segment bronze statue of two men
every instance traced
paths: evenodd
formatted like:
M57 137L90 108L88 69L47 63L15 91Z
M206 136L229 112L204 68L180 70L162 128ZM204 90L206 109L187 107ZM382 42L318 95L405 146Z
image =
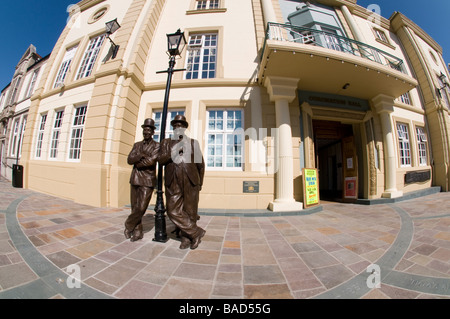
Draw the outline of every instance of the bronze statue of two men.
M142 126L144 140L135 143L128 157L128 164L133 165L133 169L130 177L131 191L130 195L131 205L131 213L126 220L124 233L126 238L135 241L143 238L142 220L149 203L156 184L156 164L164 165L164 177L167 213L170 219L175 225L180 234L181 240L180 249L196 249L200 243L206 231L197 225L199 193L202 187L204 175L205 165L198 141L186 136L185 131L188 127L188 123L183 115L177 115L171 122L174 132L173 136L165 139L160 144L152 139L156 127L153 119L146 119Z

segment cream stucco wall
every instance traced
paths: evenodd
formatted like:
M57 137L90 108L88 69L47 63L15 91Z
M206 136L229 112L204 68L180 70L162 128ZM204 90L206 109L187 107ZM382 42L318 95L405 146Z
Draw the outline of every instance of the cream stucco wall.
M270 131L283 116L291 131L289 147L292 151L292 173L283 183L294 183L293 194L296 201L302 201L300 145L305 146L305 167L314 167L314 153L311 135L302 141L300 131L300 106L297 97L273 97L273 88L256 83L264 26L261 13L264 6L273 5L273 14L280 20L282 16L278 1L243 1L223 0L221 10L201 12L194 11L195 0L153 0L93 1L91 7L85 5L90 1L84 0L81 12L74 11L72 19L59 40L51 57L38 93L24 108L30 107L30 126L26 142L26 182L28 187L54 195L97 206L122 206L129 203L129 176L131 169L125 160L134 142L142 139L141 125L146 117L153 117L154 110L162 110L167 74L156 74L169 66L166 51L167 35L180 28L186 35L205 32L219 32L217 77L213 79L195 80L183 80L183 72L174 73L170 95L169 109L185 109L192 137L198 139L204 154L206 147L205 129L208 108L241 108L244 112L245 130L256 129L256 136L247 136L245 143L245 164L243 170L206 170L204 186L200 198L200 208L218 208L265 209L274 199L276 191L276 167L270 167L275 158L276 142ZM415 72L400 38L389 26L389 21L383 18L380 26L368 21L367 16L360 14L352 16L366 43L401 58L409 76L415 77ZM106 38L97 60L91 77L75 81L75 76L90 38L103 33L104 23L117 18L122 27L111 38L121 46L116 60L105 59L111 44ZM429 122L419 87L410 91L412 105L405 105L397 101L389 116L392 127L394 151L398 157L398 144L395 127L396 121L406 121L412 130L418 125L438 130L437 121ZM370 198L380 198L385 190L385 150L380 116L373 107L364 120L373 119L374 141L379 165L374 173L376 193ZM88 103L88 110L81 159L77 161L68 161L71 123L76 105ZM402 192L429 187L432 181L404 186L403 179L405 172L422 169L417 163L417 146L411 133L413 164L410 168L395 167L396 188ZM56 160L47 159L55 110L65 108L59 154ZM63 89L52 87L66 49L78 44L78 49ZM40 116L43 112L48 114L44 137L44 148L41 160L34 157ZM259 193L251 194L243 192L243 181L260 181ZM375 39L373 27L382 28L389 39L389 45L383 44ZM108 7L107 13L98 22L88 23L93 14L103 7ZM175 68L184 68L186 61L185 49ZM425 53L430 49L427 42L419 39L418 44ZM353 121L356 132L363 131L364 122ZM432 72L439 72L443 65L431 66ZM292 84L303 78L301 73L297 78L290 78ZM293 84L287 88L295 94L297 87ZM318 84L314 91L323 92L323 87ZM304 111L303 124L310 120ZM252 159L253 154L261 162L255 163ZM261 135L259 129L266 130L267 135ZM427 65L433 65L433 61L427 59ZM342 19L344 14L338 11L338 16Z

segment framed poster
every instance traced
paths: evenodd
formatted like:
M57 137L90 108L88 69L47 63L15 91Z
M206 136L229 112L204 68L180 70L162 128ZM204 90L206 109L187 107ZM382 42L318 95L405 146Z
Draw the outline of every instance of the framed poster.
M308 207L313 206L320 204L319 192L319 188L318 169L313 169L303 168L303 194L304 192L303 201L304 207Z
M344 198L349 198L356 199L357 197L357 187L356 182L357 184L357 178L355 177L346 177L345 179L345 183Z

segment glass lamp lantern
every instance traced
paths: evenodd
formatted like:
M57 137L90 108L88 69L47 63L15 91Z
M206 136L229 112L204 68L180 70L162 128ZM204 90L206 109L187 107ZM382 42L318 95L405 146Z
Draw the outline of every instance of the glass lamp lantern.
M170 56L175 56L180 55L183 50L185 45L186 45L186 40L183 31L182 33L180 29L178 29L176 33L168 34L167 33L168 45L168 52Z

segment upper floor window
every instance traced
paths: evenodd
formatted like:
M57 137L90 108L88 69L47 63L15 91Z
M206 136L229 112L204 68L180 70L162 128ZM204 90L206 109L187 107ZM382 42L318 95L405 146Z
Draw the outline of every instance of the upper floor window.
M72 61L75 55L77 49L77 45L67 50L65 54L62 62L60 67L54 84L54 88L62 86L64 83L65 78L67 74Z
M186 65L185 79L199 79L214 78L216 77L217 63L217 43L218 37L216 33L210 34L195 34L190 36L188 41Z
M206 135L207 143L207 155L206 164L208 168L215 169L237 169L242 170L243 166L244 153L243 132L235 131L238 129L242 129L243 120L242 115L242 110L227 110L220 109L216 110L209 110Z
M407 166L411 166L411 159L410 140L408 128L407 124L401 123L397 123L397 129L399 144L399 149L400 163L402 167Z
M383 42L388 43L388 40L386 34L385 35L384 31L378 29L374 29L374 32L377 39Z
M90 76L92 72L99 53L105 38L105 34L104 34L92 39L91 39L83 57L82 62L78 71L76 79L79 79Z
M197 0L197 3L196 10L216 9L218 9L220 6L220 1L218 0Z
M46 119L47 121L47 114L42 114L41 117L38 133L36 147L36 152L35 154L36 158L40 158L42 153L42 146L44 134Z
M422 127L416 127L416 132L417 138L419 165L423 166L427 165L427 139L424 128Z
M185 111L183 110L169 110L167 114L166 124L165 137L166 138L167 138L171 137L173 133L173 129L170 123L175 117L177 115L185 115ZM158 142L159 142L160 138L161 128L162 111L158 111L154 113L155 127L156 127L155 132L153 136L153 139Z
M5 99L5 93L2 93L0 96L0 111L3 110L3 103Z
M21 80L21 77L19 77L15 80L14 84L10 97L9 102L8 104L10 105L17 101L17 95L18 93Z
M412 105L410 98L409 92L407 92L405 93L399 97L399 99L402 103L410 105Z
M33 73L28 88L27 92L26 97L30 97L32 95L36 81L37 81L37 77L40 70L41 69L36 69Z
M87 108L87 104L76 108L72 128L70 145L69 154L69 159L73 159L77 160L80 159L81 153L81 148L84 129L85 120Z

